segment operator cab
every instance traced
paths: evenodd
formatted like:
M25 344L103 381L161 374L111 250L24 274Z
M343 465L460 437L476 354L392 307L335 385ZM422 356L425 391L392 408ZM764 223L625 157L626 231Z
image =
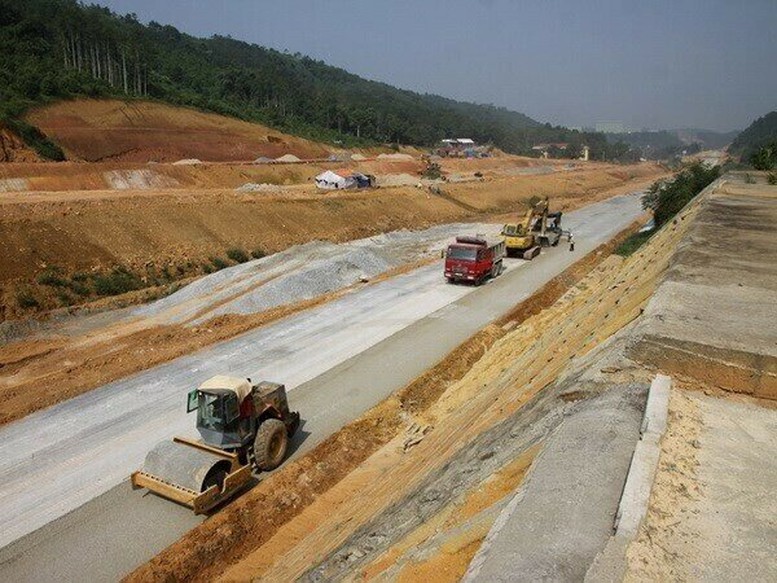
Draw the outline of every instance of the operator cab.
M504 236L523 236L523 225L519 224L505 224L501 234Z
M246 386L217 386L228 384L215 382L211 379L198 388L188 393L187 406L187 413L197 411L197 419L196 426L204 443L223 449L240 448L251 435L251 414L241 415L241 405L251 390L250 384L246 381L242 381ZM251 399L247 399L248 406L252 405Z

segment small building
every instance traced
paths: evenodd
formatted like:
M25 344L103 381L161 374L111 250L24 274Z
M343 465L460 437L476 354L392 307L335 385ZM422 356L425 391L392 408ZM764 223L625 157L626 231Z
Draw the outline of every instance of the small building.
M470 138L448 138L441 140L440 145L434 152L437 155L445 157L478 157L480 152L478 146L474 140Z
M543 143L532 146L532 150L539 153L542 158L548 158L552 152L556 157L561 152L565 151L569 145L568 143Z

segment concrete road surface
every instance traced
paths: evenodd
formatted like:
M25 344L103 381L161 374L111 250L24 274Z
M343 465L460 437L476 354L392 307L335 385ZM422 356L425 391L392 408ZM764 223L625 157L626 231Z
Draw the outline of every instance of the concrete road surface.
M214 374L224 373L285 382L290 391L290 405L301 412L304 423L295 442L295 455L301 454L433 365L462 341L530 295L543 284L629 224L641 213L638 193L614 198L565 215L564 224L574 232L576 249L572 254L564 244L545 251L533 261L509 260L505 274L479 288L445 284L439 263L362 289L337 300L95 390L0 428L0 508L0 581L95 581L116 579L160 551L199 521L186 509L142 492L132 492L126 479L142 463L146 452L157 442L177 434L194 435L194 418L185 414L184 402L187 391Z

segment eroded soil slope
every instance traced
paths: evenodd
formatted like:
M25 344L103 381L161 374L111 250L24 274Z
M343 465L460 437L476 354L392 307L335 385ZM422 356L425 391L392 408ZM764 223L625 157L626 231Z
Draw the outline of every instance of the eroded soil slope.
M319 158L328 156L328 151L319 144L273 130L264 126L192 109L142 101L96 100L79 99L37 108L27 115L27 121L35 126L62 147L69 159L90 161L117 160L144 162L151 160L171 162L192 158L210 161L253 160L261 156L275 158L290 153L302 158Z

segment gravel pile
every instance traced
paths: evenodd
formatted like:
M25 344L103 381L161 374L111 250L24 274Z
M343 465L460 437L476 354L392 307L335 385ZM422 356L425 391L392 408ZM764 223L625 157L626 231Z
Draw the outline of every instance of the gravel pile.
M350 155L351 160L356 161L362 161L367 160L367 157L361 154L357 153Z
M381 154L377 156L378 159L383 160L410 161L414 160L413 156L408 154L394 153L392 154Z
M0 179L0 192L14 192L25 191L29 189L29 187L27 179L21 178L10 178L8 179Z
M365 279L370 279L393 268L426 257L438 257L440 252L451 239L460 234L497 234L501 225L487 224L464 224L458 223L438 226L421 231L397 231L340 244L316 241L293 247L274 255L230 267L204 277L167 297L133 311L133 316L154 317L167 322L197 325L221 314L245 314L254 313L297 302L342 289Z
M192 323L196 324L218 315L231 313L246 314L261 312L279 306L317 297L324 294L345 288L362 280L374 277L391 268L392 264L378 254L366 249L347 249L333 257L311 261L299 269L280 276L266 283L255 291L241 295L233 300L219 306Z
M236 188L236 191L241 192L248 192L271 193L278 193L283 190L281 186L275 184L263 183L249 183L251 182L243 184L242 186Z
M172 165L197 165L202 164L202 161L198 159L194 158L190 159L182 159L172 163L174 164Z
M292 154L286 154L276 159L277 162L286 163L300 162L302 160L296 156Z
M516 168L512 168L502 171L503 174L511 176L526 175L540 175L551 174L555 172L555 168L552 166L535 166L537 167Z
M262 156L257 158L253 161L253 163L258 164L265 164L272 163L273 159L266 157Z
M139 170L119 170L107 171L103 173L103 177L109 188L117 190L138 189L142 190L175 187L180 186L179 182L171 177L166 176L149 169L141 169Z
M402 173L400 174L393 174L383 175L376 177L377 185L383 187L410 186L416 186L421 184L421 179L406 173Z

